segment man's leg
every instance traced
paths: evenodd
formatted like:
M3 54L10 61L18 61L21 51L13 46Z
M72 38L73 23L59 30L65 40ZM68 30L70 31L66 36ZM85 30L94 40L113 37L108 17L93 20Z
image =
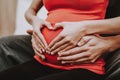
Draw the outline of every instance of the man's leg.
M109 53L109 55L106 59L106 66L105 64L106 70L106 79L104 80L120 80L120 49L117 50L111 53Z
M31 45L31 36L24 35L24 36L22 35L20 36L14 36L4 37L0 39L0 71L2 71L12 67L15 65L21 64L26 62L33 58L34 52Z

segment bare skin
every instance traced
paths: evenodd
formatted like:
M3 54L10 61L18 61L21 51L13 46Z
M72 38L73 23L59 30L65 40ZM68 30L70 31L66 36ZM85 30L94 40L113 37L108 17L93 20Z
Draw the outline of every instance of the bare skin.
M66 54L67 51L73 55L67 55L63 57L65 58L60 58L64 56L61 56L57 59L60 60L61 60L62 63L73 63L77 62L78 63L83 63L85 62L92 63L90 62L94 63L99 57L105 53L107 53L115 50L119 48L120 48L120 25L120 17L115 18L106 20L95 20L79 22L68 22L58 23L59 25L60 26L56 25L56 29L62 27L63 27L63 31L50 43L49 48L51 52L52 55L58 53L60 56L61 54L62 52ZM87 36L91 34L93 35L96 34L117 34L117 36L106 37L102 38L97 36ZM70 32L68 27L72 25L74 25L75 26L73 27L77 29L72 29ZM85 41L86 37L88 40ZM76 48L79 49L77 52ZM78 52L79 50L83 52ZM76 44L75 46L76 42L77 40L77 45ZM81 45L78 47L76 46L79 45ZM92 45L93 46L88 46L90 45ZM86 54L87 56L85 59ZM85 49L87 48L88 50ZM84 41L84 45L83 43ZM96 45L95 43L96 41ZM69 48L68 46L69 44ZM86 44L87 46L85 46ZM77 35L74 35L75 34ZM63 47L64 46L66 47ZM71 53L72 52L74 53ZM74 54L75 53L77 54Z
M27 32L31 34L32 34L32 38L31 42L32 40L32 45L34 50L36 54L40 56L40 58L45 59L45 56L41 53L44 53L47 46L47 44L41 32L41 29L44 27L48 27L50 30L51 28L52 27L50 23L41 19L38 17L37 16L37 12L42 8L43 4L42 0L33 0L32 4L31 5L27 11L26 10L25 17L29 24L31 24L33 27L33 31L29 30Z
M49 48L52 54L56 54L55 53L60 51L64 49L65 49L65 47L69 45L70 46L71 46L70 48L74 47L79 40L84 36L92 34L120 34L120 17L115 17L117 18L102 20L92 20L88 21L74 22L66 22L58 23L54 26L56 27L55 29L62 27L63 29L63 31L49 44ZM65 44L66 46L62 48L62 44L63 45ZM75 27L71 29L71 28L68 27L73 26Z
M120 34L120 17L112 18L113 19L97 20L84 21L78 22L66 22L56 23L54 29L52 28L51 23L50 23L39 18L37 16L38 11L40 10L43 5L43 4L42 0L33 0L32 4L26 12L25 16L29 24L31 24L33 27L33 31L29 30L28 29L28 33L32 34L32 45L34 50L36 54L40 56L40 58L45 59L44 52L49 50L50 51L52 55L56 53L58 53L60 56L58 60L60 60L64 63L71 63L75 62L70 59L67 60L71 62L66 62L64 61L68 61L61 58L64 51L66 54L67 50L69 52L71 49L73 53L71 53L71 54L66 56L66 58L70 56L74 53L76 54L74 55L78 55L82 52L75 53L77 52L74 52L74 49L83 48L84 51L84 47L86 44L89 49L85 52L87 54L88 50L89 51L95 50L97 54L91 54L91 56L93 55L93 62L97 60L98 57L102 55L102 53L111 51L111 48L109 48L109 47L114 44L112 43L116 44L116 42L120 44L120 36L111 36L110 38L103 38L96 36L89 36L87 35L102 34ZM59 28L63 28L63 30L48 46L42 34L41 33L41 28L43 28L44 27L48 27L46 28L54 30ZM102 47L98 45L103 44L105 45L103 46L108 46L105 50L101 49L96 49ZM79 62L77 63L80 63L88 61L87 58L86 59L81 56L83 58L79 58L79 59L83 59L82 61L78 60ZM86 36L89 40L84 44L83 45L83 41L85 38ZM93 47L89 46L90 44L93 45L93 42L96 42L96 45L95 43ZM74 26L74 28L72 29L69 28L69 26ZM110 41L110 44L106 44L107 41ZM119 47L118 46L114 49L112 48L114 50ZM98 42L102 41L101 42L101 43ZM91 61L91 60L89 61L90 63ZM65 47L68 46L70 47ZM117 37L117 39L115 38Z
M120 35L119 35L112 37L101 37L90 35L92 36L84 36L78 44L80 46L70 49L70 50L58 53L60 57L58 57L58 61L59 59L63 64L68 63L76 64L85 63L93 63L103 55L106 53L112 52L113 51L119 48L120 48Z

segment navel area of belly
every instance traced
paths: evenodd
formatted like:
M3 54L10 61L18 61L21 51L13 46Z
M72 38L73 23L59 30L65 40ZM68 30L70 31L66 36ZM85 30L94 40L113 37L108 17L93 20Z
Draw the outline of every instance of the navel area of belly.
M49 29L45 27L45 28L42 29L42 33L47 43L50 44L50 42L63 30L61 29L56 30L52 31L54 30L49 30ZM44 54L46 58L46 60L44 61L54 64L59 64L61 63L57 60L58 54L56 53L55 55L47 54L49 53L44 53Z

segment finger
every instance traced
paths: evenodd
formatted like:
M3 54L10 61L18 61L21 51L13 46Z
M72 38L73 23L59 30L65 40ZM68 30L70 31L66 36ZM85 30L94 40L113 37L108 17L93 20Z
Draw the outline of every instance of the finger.
M32 35L33 34L33 30L30 30L30 29L26 31L28 34Z
M78 46L82 46L86 44L91 38L90 36L85 36L78 42Z
M39 31L38 31L34 33L38 36L42 43L41 43L44 48L44 50L47 46L47 43L44 38L41 32Z
M45 52L45 49L43 44L36 34L33 33L33 37L35 40L37 46L38 44L38 47L42 49L43 52Z
M93 63L101 56L99 52L92 52L92 55L91 52L89 58L88 56L89 63ZM90 52L90 51L89 50L89 52Z
M97 55L92 61L91 59L91 63L97 62L95 61L101 56Z
M58 53L60 57L60 53L67 51L75 47L76 46L71 45L65 48L59 52Z
M56 23L53 28L54 30L59 29L64 27L63 23Z
M90 63L94 63L99 57L99 55L96 56L94 55L90 56L86 56L74 61L76 63L84 63L85 62Z
M79 48L80 47L86 44L88 42L83 39L81 39L78 43Z
M54 44L55 46L55 44L63 39L63 37L59 34L55 39L51 41L51 42L48 46L49 51L51 48L51 46L52 48Z
M61 61L62 64L78 64L89 63L88 59L87 58L83 58L81 59L80 59L72 61Z
M33 37L31 41L32 41L33 50L34 49L35 49L40 53L42 53L42 49L35 44L37 44L34 38Z
M51 52L55 50L59 47L65 44L71 44L69 43L68 42L65 38L61 40L53 45L50 50Z
M62 50L68 46L70 46L69 42L68 44L65 44L52 51L51 53L53 56L56 52L57 53Z
M45 56L37 51L38 50L34 49L35 54L39 56L42 60L45 60Z
M83 53L79 53L72 55L68 56L58 57L58 60L63 61L67 61L76 60L82 58L90 56L89 55L85 53L87 52L81 52Z
M45 57L42 53L41 49L37 48L37 46L33 38L32 40L32 44L34 51L40 58L45 59Z
M59 53L59 56L68 56L72 55L83 52L88 50L89 49L85 46L81 47L76 47L65 52L63 52Z
M51 24L49 24L51 23L46 21L44 27L45 25L48 29L53 30L53 28Z

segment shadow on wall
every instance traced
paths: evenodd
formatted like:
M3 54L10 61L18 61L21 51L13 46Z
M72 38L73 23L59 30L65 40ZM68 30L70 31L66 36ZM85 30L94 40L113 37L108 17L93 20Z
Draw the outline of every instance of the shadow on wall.
M0 0L0 37L3 36L12 35L14 32L15 28L16 16L16 12L17 0Z
M14 33L16 35L27 34L26 31L28 29L32 29L31 25L29 25L25 19L24 15L26 10L27 10L30 5L32 1L33 0L18 0L17 12L16 23L16 29ZM45 19L47 15L46 16L47 12L46 9L44 7L39 11L38 15L40 18Z

